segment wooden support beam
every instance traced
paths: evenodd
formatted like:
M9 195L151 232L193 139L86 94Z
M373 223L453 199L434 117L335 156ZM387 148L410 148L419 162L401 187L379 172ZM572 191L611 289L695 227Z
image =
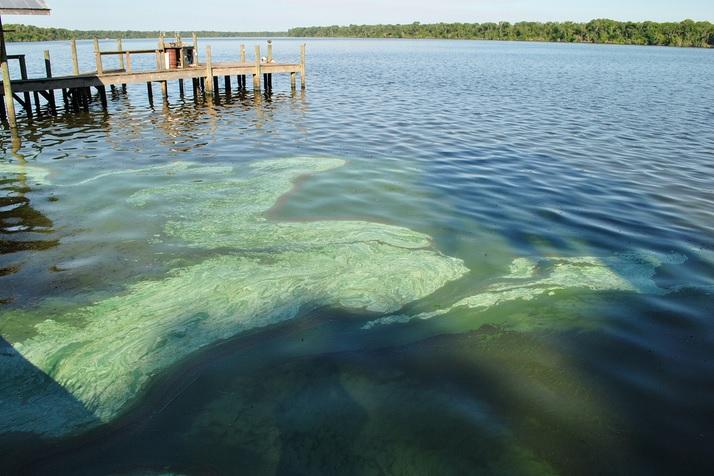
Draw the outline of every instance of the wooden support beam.
M193 47L193 65L198 67L199 63L199 58L198 39L196 33L192 33Z
M214 79L212 61L211 47L209 44L206 48L206 61L205 86L205 90L206 94L213 95L214 91L214 87L213 80Z
M33 91L33 97L35 105L35 112L38 117L42 116L41 115L41 109L40 96L39 91L35 91L34 93Z
M293 90L293 92L296 88L296 74L297 73L293 72L291 73L290 74L290 80L291 90Z
M178 82L179 88L179 92L180 98L183 98L184 96L184 81L183 79L179 79Z
M29 92L24 92L24 108L27 114L28 118L32 119L32 108L31 103L30 96ZM27 80L28 76L25 58L25 56L23 55L19 57L21 77L23 80Z
M245 46L246 45L242 44L240 46L240 62L242 63L246 63L246 53Z
M52 70L51 63L50 54L49 50L44 50L44 58L46 74L47 78L52 78ZM48 89L48 101L50 109L53 114L57 114L56 106L54 89Z
M70 45L71 43L71 52L73 69L73 73L75 76L79 75L79 69L78 60L77 49L76 40L72 39Z
M153 93L152 84L151 82L147 82L147 94L149 103L153 108Z
M99 92L101 104L104 111L105 109L105 112L108 108L108 104L106 91L106 87L105 86L101 86L97 88Z
M224 84L226 93L230 93L232 88L231 83L231 79L230 75L226 75L224 78Z
M121 52L124 51L123 48L123 42L121 38L118 38L116 42L117 44L117 51ZM119 60L119 65L120 69L125 69L124 59L124 55L122 54L118 54Z
M81 93L80 93L82 108L85 112L89 112L90 92L89 94L88 88L81 88Z
M103 68L101 55L101 51L98 38L96 36L93 41L94 41L94 48L95 56L96 70L98 75L102 75L103 73Z
M260 91L260 85L261 65L260 46L256 44L255 49L255 71L253 75L253 86L255 91Z
M268 43L267 50L267 61L268 63L272 63L273 57L273 49L272 40L268 40L267 43Z
M306 60L306 46L304 43L301 45L300 52L301 78L301 89L306 89L306 66L305 68Z

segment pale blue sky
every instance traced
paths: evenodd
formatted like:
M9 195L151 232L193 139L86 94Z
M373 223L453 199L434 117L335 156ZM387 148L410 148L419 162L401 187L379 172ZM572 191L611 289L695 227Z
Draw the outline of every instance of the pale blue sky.
M583 21L595 18L611 18L621 20L634 20L677 21L688 18L714 21L714 0L452 0L269 0L261 1L223 0L47 0L54 13L51 17L7 17L4 22L21 22L39 25L83 29L104 29L223 30L238 31L261 30L282 30L295 26L342 24L407 23L418 21L425 23L444 21L474 22L527 20L532 21L565 20Z

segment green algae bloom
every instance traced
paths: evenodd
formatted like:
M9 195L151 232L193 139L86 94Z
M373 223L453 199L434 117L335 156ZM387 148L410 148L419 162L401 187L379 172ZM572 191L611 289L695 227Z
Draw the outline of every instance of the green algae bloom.
M460 260L445 256L430 248L430 237L404 228L366 222L340 221L305 223L273 223L263 216L281 196L289 191L298 177L342 166L343 160L302 158L256 163L243 177L211 182L196 182L142 191L129 200L140 207L155 199L172 205L166 233L199 247L232 250L226 254L174 271L163 280L138 282L119 295L36 324L36 336L13 344L16 351L82 404L93 417L78 418L72 411L59 408L57 414L67 414L66 422L58 417L52 421L27 417L36 409L6 401L4 428L57 436L116 418L140 393L147 382L154 375L197 350L250 329L270 325L325 306L360 309L378 313L395 312L409 302L423 298L468 272ZM14 375L13 381L1 385L28 388L21 375ZM46 394L41 388L30 393Z
M663 291L651 280L656 266L668 260L642 254L608 259L584 258L515 259L508 274L491 286L444 309L410 316L396 313L410 303L424 299L451 282L464 277L469 271L460 259L446 256L433 248L430 236L402 227L362 221L281 222L267 219L267 212L292 189L298 178L344 166L343 159L301 157L258 162L238 169L179 163L116 173L173 173L169 184L136 192L128 200L132 206L165 222L163 239L179 245L210 251L202 261L177 268L161 279L136 282L117 295L85 306L62 306L64 310L34 325L34 331L0 354L0 368L11 369L0 374L0 426L5 430L56 436L77 433L114 419L137 401L150 379L199 350L249 330L272 325L320 308L346 308L389 316L366 323L365 330L381 325L440 316L458 307L483 310L508 301L525 300L567 289L656 293ZM48 305L15 313L36 314L25 322L38 322L37 316L48 316ZM111 174L106 173L74 185L87 184ZM195 181L196 173L208 179Z
M385 317L371 321L364 325L363 329L368 330L380 325L404 323L414 320L426 320L444 315L457 308L466 308L482 311L507 302L520 300L529 301L543 295L552 295L559 291L572 290L581 290L599 292L615 291L654 294L664 294L668 291L657 286L653 279L656 268L664 264L681 264L687 259L679 254L661 255L653 253L631 253L611 258L582 257L570 258L544 258L536 259L516 258L511 265L510 273L494 284L477 294L463 298L447 308L411 315L400 314Z

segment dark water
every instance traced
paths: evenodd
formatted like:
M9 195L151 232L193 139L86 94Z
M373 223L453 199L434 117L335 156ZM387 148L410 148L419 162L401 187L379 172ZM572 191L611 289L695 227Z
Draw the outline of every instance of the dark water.
M22 125L19 142L3 131L0 167L0 354L19 376L0 379L0 473L89 474L710 474L714 439L714 109L714 58L709 50L474 42L312 40L308 41L308 90L291 93L287 78L275 78L273 94L221 94L220 105L180 99L173 84L168 103L148 107L144 85L112 97L109 116L95 102L91 113L40 119ZM152 187L183 188L197 202L222 198L190 193L195 184L211 186L259 162L296 157L342 158L346 165L305 177L267 213L270 221L306 224L351 220L400 226L429 236L432 251L462 260L469 273L412 299L403 298L401 316L444 310L431 318L369 327L364 324L393 313L336 305L316 306L287 319L273 320L201 346L153 373L116 417L105 419L81 389L61 379L62 358L46 369L33 358L33 346L52 320L68 325L83 347L82 330L112 315L113 304L148 282L163 285L178 270L246 253L241 247L197 245L167 232L176 221L210 236L207 218L177 199L155 200L136 208L129 198ZM463 298L490 300L519 257L538 262L539 279L488 305L452 306ZM10 45L10 53L28 52L31 74L42 71L41 51L50 47L57 74L70 71L67 44ZM239 40L210 40L217 60L237 57ZM88 430L47 436L52 423L81 419ZM227 169L219 176L209 170L182 173L160 167L185 162ZM299 41L275 40L276 58L295 61ZM220 201L226 222L234 219L244 202ZM586 271L556 279L559 270L581 270L585 257L600 281ZM211 318L210 294L191 304ZM354 286L369 289L369 275L355 275ZM91 43L82 43L79 56L91 61ZM385 261L383 267L399 276L400 262ZM281 259L266 245L260 260ZM108 343L122 333L107 323ZM274 300L275 289L268 284L263 299ZM38 387L53 399L43 400L34 393ZM95 365L112 367L111 357Z

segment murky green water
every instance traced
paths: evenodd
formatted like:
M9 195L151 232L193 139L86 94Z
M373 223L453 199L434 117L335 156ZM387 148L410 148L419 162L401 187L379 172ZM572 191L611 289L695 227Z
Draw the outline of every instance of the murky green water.
M20 142L3 133L0 167L0 472L55 474L443 474L707 473L711 447L714 235L710 77L714 68L709 51L652 48L427 41L310 41L309 90L292 93L284 77L271 95L222 91L219 105L180 97L172 88L168 104L147 105L144 85L112 96L109 116L98 110L23 123ZM13 45L36 54L49 46L57 71L67 67L66 44ZM212 40L217 60L235 57L240 41ZM298 42L276 40L277 59L293 60Z

